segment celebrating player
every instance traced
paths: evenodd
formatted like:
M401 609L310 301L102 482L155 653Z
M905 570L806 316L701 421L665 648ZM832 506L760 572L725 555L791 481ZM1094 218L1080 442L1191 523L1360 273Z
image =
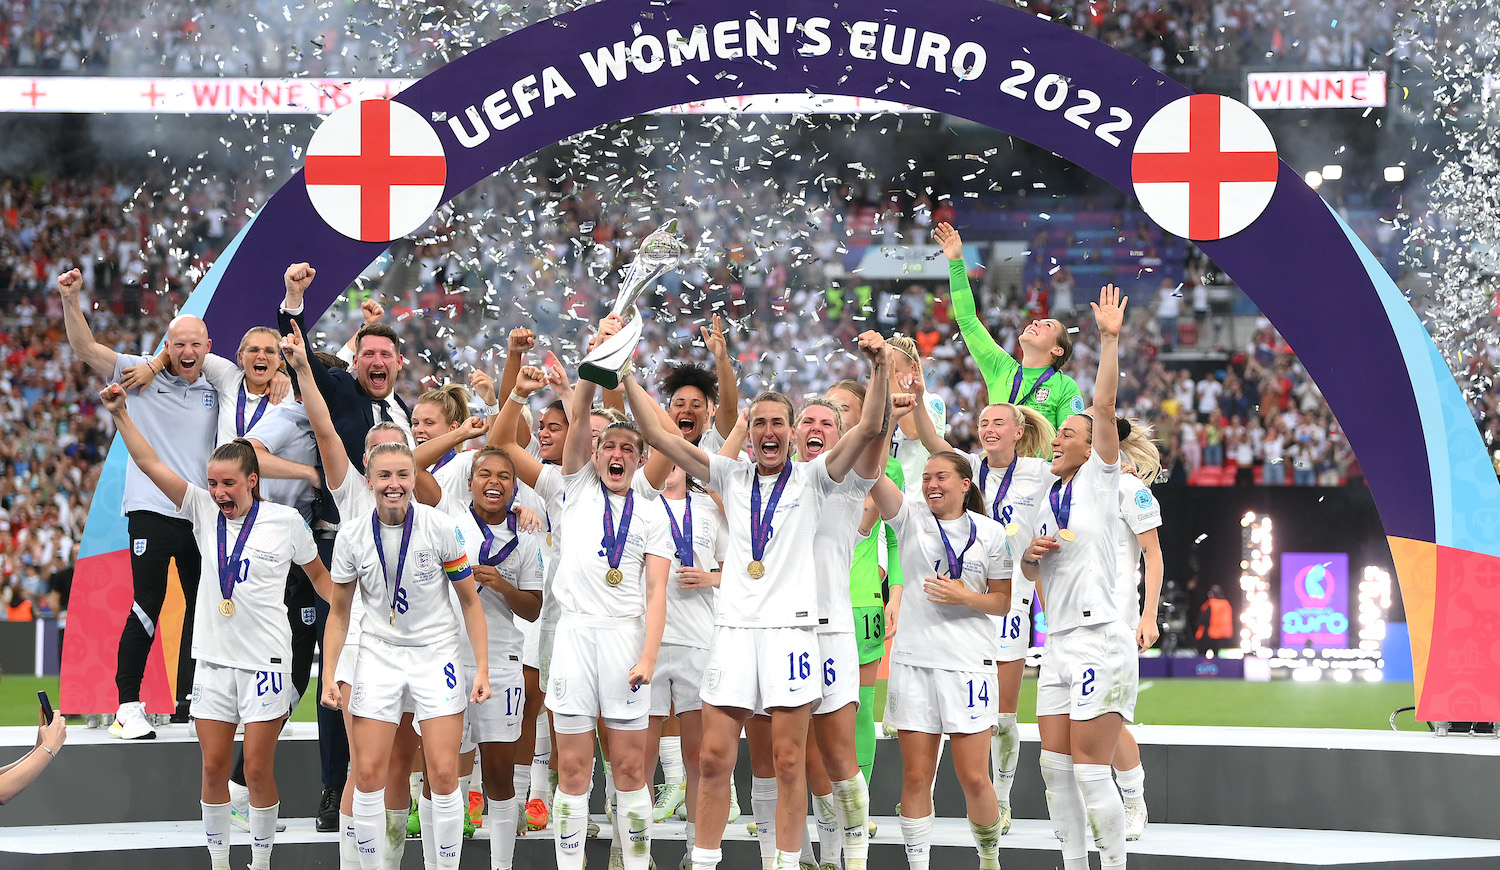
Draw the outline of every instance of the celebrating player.
M1040 499L1038 495L1053 479L1050 462L1035 457L1050 447L1055 432L1040 412L1028 406L998 403L981 410L977 429L983 452L967 455L972 468L977 468L978 486L988 516L1003 527L1012 557L1031 540L1021 530L1033 528ZM996 708L997 724L991 752L992 778L999 803L1002 835L1011 827L1010 793L1019 754L1019 736L1016 729L1016 714L1031 634L1031 608L1035 589L1018 571L1013 578L1010 611L994 619L998 627ZM952 449L919 414L915 416L923 442L935 453ZM893 590L893 598L898 609L900 593Z
M295 509L260 501L254 447L240 438L215 449L206 467L208 490L188 483L165 465L135 425L126 409L125 390L113 383L100 394L136 464L191 523L200 552L216 552L213 562L203 562L193 621L196 627L192 652L197 664L191 710L203 754L202 812L212 866L217 870L229 868L229 778L237 726L244 725L245 771L251 801L252 869L269 870L280 800L273 774L275 746L283 719L290 711L291 638L283 600L289 565L299 564L324 595L329 594L329 574L319 559L311 531Z
M729 535L713 639L703 687L704 721L697 831L701 842L693 851L693 867L704 870L716 867L722 857L720 845L728 812L728 782L737 755L739 731L753 710L763 709L771 714L778 786L776 867L798 866L807 812L804 763L809 716L819 693L812 675L819 657L816 601L809 605L800 588L813 558L819 511L852 467L866 441L853 437L809 463L790 463L793 408L783 395L764 392L751 402L747 418L753 460L737 460L706 453L661 423L649 394L631 376L625 380L627 398L651 446L723 496ZM860 344L874 355L876 335L867 332ZM867 410L861 422L868 429L880 429Z
M1092 415L1074 415L1065 419L1053 443L1053 482L1039 511L1037 533L1025 553L1022 567L1044 602L1049 631L1038 683L1037 711L1042 745L1041 764L1050 815L1061 842L1066 870L1087 867L1086 837L1090 831L1101 850L1103 868L1125 866L1124 810L1110 768L1123 722L1133 715L1138 679L1135 637L1119 611L1118 585L1120 436L1114 412L1118 379L1118 343L1126 301L1113 285L1105 285L1093 307L1102 338Z
M991 402L1001 401L1036 408L1056 428L1070 415L1083 413L1084 404L1075 381L1062 372L1073 353L1073 342L1066 325L1055 319L1036 320L1027 326L1019 338L1022 355L1019 365L1010 353L1000 347L977 316L973 294L968 281L960 235L950 224L940 223L934 234L949 261L951 294L954 316L966 346L979 367Z
M372 514L347 518L335 546L333 577L336 584L324 650L335 670L348 626L355 582L365 607L350 710L354 717L351 738L356 787L352 814L362 870L379 870L384 850L386 764L399 724L413 720L422 724L425 767L433 794L433 823L430 832L437 842L436 866L457 867L465 809L459 794L457 768L464 710L469 703L482 703L490 697L485 621L459 530L443 512L411 502L418 469L407 445L388 443L375 445L369 452L368 480L377 505ZM463 622L477 667L472 691L467 691L459 653L459 619L450 603L444 576L453 584L462 604ZM342 702L337 687L326 687L323 702L331 707Z

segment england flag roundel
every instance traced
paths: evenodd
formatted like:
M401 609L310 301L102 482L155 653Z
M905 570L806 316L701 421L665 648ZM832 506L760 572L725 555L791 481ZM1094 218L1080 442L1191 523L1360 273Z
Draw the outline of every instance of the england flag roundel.
M1230 236L1246 228L1262 214L1274 194L1280 167L1272 134L1254 111L1238 101L1217 95L1203 94L1180 98L1164 106L1144 124L1133 151L1132 176L1135 193L1147 215L1169 232L1195 241L1210 241Z
M322 220L341 234L364 242L383 242L406 236L422 226L445 197L446 163L442 145L435 131L417 112L399 103L379 98L353 103L332 113L315 131L308 145L304 171L308 196Z

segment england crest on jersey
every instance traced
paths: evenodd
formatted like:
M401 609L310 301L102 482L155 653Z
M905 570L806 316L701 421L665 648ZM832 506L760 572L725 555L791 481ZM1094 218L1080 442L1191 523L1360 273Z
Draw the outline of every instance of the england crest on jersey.
M1050 395L1050 387L1044 387L1038 389L1035 395L1035 399L1039 403L1047 401Z
M304 625L314 625L316 617L316 611L314 607L303 607L301 610L301 618Z
M208 409L213 409L215 406L215 400L216 394L212 391L204 393L203 398L204 407Z

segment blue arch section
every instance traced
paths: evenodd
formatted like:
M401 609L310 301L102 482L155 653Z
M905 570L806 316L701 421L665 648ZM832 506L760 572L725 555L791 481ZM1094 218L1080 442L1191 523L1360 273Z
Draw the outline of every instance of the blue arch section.
M1162 106L1189 93L1184 87L1098 41L1016 10L977 0L836 4L827 0L606 0L501 38L426 77L396 99L432 119L447 152L449 198L539 148L599 125L675 103L737 95L810 92L897 100L960 116L1026 139L1128 191L1132 147L1142 125ZM1321 388L1360 458L1389 535L1495 553L1465 517L1470 508L1494 509L1500 490L1468 421L1464 401L1420 325L1363 248L1292 169L1282 164L1275 195L1264 214L1243 233L1201 246L1248 293L1282 333ZM269 201L189 301L219 336L239 334L248 324L273 322L285 264L306 259L320 270L307 304L319 313L387 246L353 241L334 232L315 215L299 173ZM480 117L503 97L516 120L472 148L463 145L446 119ZM622 53L624 76L596 83L588 63L619 42L650 64L652 43L664 47L661 68L642 72ZM1102 109L1087 118L1050 104L1058 86L1039 94L1037 84L1046 75L1062 76L1074 94L1085 88L1097 96ZM538 91L548 69L567 87L551 106L536 98L524 117L515 107L515 84L531 76ZM704 27L706 52L675 65L670 62L671 32L690 47L697 26ZM949 68L960 45L972 60L982 52L985 66L962 78ZM924 67L915 62L928 35L949 48L941 72L931 53ZM720 33L737 35L739 47L758 41L758 56L727 57ZM856 35L874 31L873 58L855 49ZM1131 119L1110 143L1100 125L1122 117ZM899 58L909 28L913 42L912 63ZM881 51L889 28L894 52Z

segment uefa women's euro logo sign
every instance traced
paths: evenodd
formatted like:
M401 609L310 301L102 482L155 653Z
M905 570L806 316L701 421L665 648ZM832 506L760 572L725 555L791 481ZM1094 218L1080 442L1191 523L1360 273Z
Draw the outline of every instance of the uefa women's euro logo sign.
M1281 564L1282 586L1282 648L1347 648L1349 623L1348 555L1343 553L1284 553Z

